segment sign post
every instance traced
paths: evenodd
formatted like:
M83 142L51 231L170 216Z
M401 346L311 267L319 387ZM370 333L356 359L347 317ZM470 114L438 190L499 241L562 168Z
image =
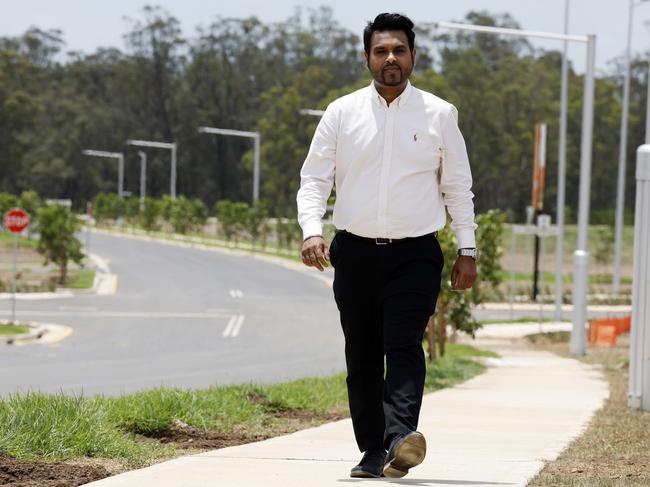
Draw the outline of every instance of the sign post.
M16 292L17 260L17 254L18 234L19 234L29 227L30 222L29 215L26 211L20 208L12 208L5 213L3 223L4 228L13 234L13 265L12 288L12 306L11 319L10 323L15 324Z

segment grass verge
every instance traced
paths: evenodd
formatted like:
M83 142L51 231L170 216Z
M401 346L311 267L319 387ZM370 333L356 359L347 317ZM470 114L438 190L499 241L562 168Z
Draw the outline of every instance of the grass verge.
M602 409L595 414L585 432L568 446L555 461L546 463L545 467L528 485L532 487L569 486L589 487L650 486L650 413L630 410L627 405L629 335L621 335L615 348L590 348L582 361L601 367L604 377L609 381L610 395ZM537 347L565 356L569 355L569 332L533 335L531 342Z
M29 327L24 325L6 324L0 323L0 336L4 336L21 334L29 332Z
M35 392L17 394L0 401L0 452L22 460L70 461L96 458L116 461L125 469L140 467L187 452L187 445L199 450L263 439L348 416L345 373L325 377L301 379L283 384L218 386L197 390L162 387L120 397L49 395ZM448 344L447 356L427 366L426 391L430 392L462 382L484 371L485 367L475 357L495 355L469 346ZM221 443L195 441L185 445L182 440L189 435L196 439L217 438Z
M95 275L95 271L88 269L81 269L73 274L66 285L67 288L74 289L88 289L92 287L94 281Z
M18 245L21 247L26 247L34 249L38 246L38 240L30 238L22 235L18 235ZM0 245L10 248L13 247L14 235L2 230L0 233Z

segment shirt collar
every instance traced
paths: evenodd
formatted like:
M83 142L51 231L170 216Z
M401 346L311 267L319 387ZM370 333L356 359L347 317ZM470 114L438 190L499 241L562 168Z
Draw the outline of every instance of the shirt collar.
M408 79L406 86L402 93L391 103L395 104L399 107L405 106L413 90L413 87ZM371 96L372 100L378 103L382 106L387 107L386 101L379 93L376 88L373 79L370 86Z

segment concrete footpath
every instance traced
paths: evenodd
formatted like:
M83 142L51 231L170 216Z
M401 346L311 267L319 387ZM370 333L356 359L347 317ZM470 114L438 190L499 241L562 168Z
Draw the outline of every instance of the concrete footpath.
M252 486L313 487L378 482L425 486L523 486L542 468L544 460L554 459L586 426L594 413L608 396L608 387L598 370L575 360L562 358L550 353L530 350L503 338L483 338L473 344L501 353L501 359L489 359L487 372L456 387L429 394L424 399L419 430L426 436L428 444L427 456L423 464L415 468L404 479L350 479L349 471L361 457L354 442L350 420L344 420L260 442L184 457L88 484L97 487L163 487Z

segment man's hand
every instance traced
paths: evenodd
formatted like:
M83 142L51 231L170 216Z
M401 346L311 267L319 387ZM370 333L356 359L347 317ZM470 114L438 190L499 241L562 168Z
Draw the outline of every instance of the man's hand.
M471 288L477 275L477 269L475 260L469 256L458 256L458 257L453 267L451 277L451 284L452 290L462 290Z
M304 264L311 267L315 267L322 272L329 264L329 249L322 236L313 236L308 238L303 242L302 251L302 259Z

